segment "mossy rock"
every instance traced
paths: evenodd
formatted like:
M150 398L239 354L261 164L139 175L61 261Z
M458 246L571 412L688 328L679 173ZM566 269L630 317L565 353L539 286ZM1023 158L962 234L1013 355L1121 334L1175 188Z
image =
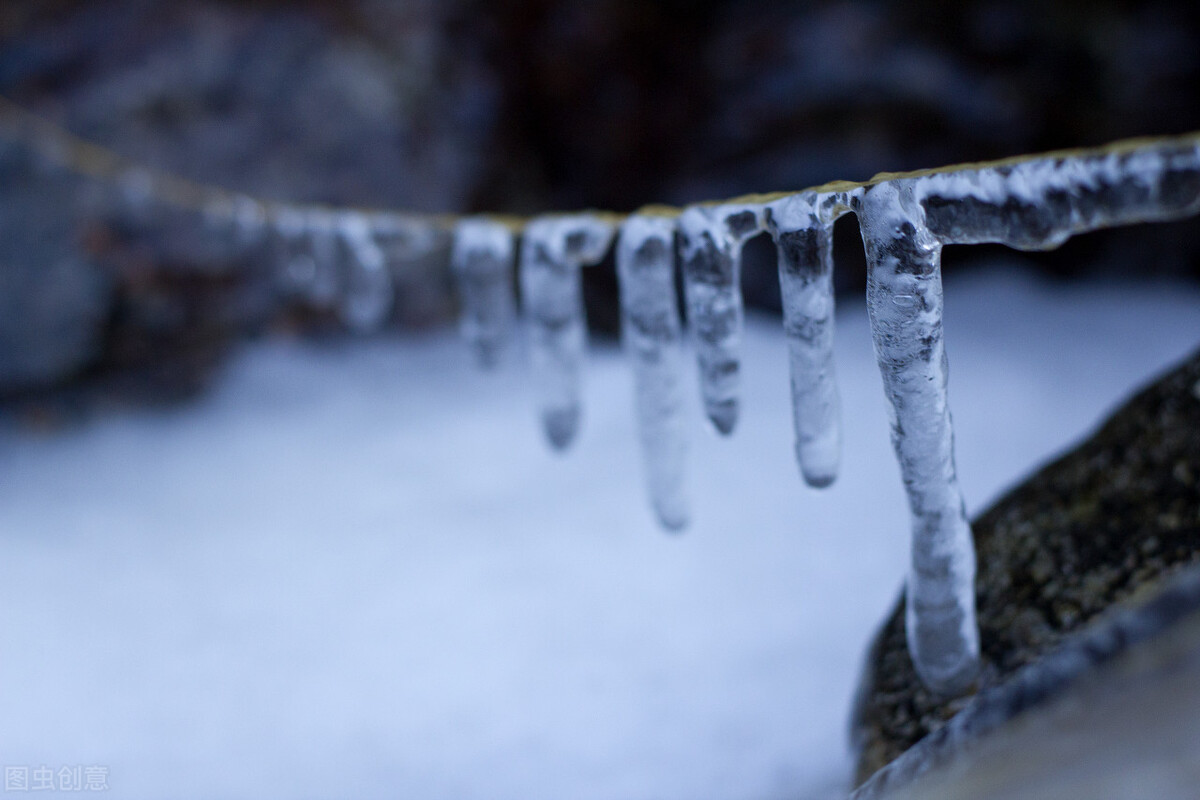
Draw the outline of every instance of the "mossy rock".
M1110 417L1088 441L1042 469L997 502L972 524L978 557L977 596L983 667L977 690L999 685L1103 612L1152 587L1189 564L1200 562L1200 354L1198 350L1184 363L1142 391ZM945 723L970 700L970 696L947 700L922 687L908 655L904 625L904 601L901 597L870 648L852 721L852 735L858 753L857 784Z

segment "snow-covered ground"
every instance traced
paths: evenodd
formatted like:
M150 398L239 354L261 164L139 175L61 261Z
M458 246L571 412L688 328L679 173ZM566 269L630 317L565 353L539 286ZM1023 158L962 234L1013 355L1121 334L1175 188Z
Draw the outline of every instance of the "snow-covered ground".
M743 421L732 440L719 440L704 429L692 398L694 527L678 538L657 531L644 499L632 423L630 378L618 350L602 348L589 357L584 434L567 458L552 456L540 441L524 369L479 375L451 333L329 346L273 341L247 349L211 397L169 414L121 416L55 435L0 430L0 764L26 768L104 766L111 796L134 798L629 798L809 798L836 796L847 780L846 716L864 644L899 589L906 558L907 516L861 302L842 302L837 351L846 428L842 479L823 493L803 488L792 460L784 341L775 320L751 320L746 345ZM1083 434L1132 387L1188 352L1200 339L1200 290L1178 284L1048 285L1008 269L948 280L946 333L961 480L974 514L1023 473Z

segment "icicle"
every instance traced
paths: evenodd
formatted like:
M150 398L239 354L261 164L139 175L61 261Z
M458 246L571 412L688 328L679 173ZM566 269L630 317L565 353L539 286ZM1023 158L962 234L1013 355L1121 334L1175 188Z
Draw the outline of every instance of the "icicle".
M737 422L739 404L738 391L743 314L740 286L740 267L742 244L763 229L763 206L733 203L714 206L690 206L680 216L681 249L689 327L695 343L700 370L701 392L706 412L717 431L723 434L731 433Z
M339 260L336 224L336 219L333 213L324 209L309 209L305 215L305 228L309 254L311 258L312 276L306 287L306 297L315 308L326 309L333 307L338 297L340 289Z
M368 215L368 221L376 241L383 251L389 263L410 262L423 258L437 248L439 239L439 229L427 219L416 215L393 212L376 212Z
M485 368L494 367L509 344L515 312L515 301L513 293L514 237L509 227L503 223L480 217L462 219L455 227L451 261L462 305L460 323L461 334L474 352L478 363Z
M250 248L261 243L266 231L267 214L263 204L248 196L239 194L234 196L230 202L229 211L234 228L236 244L240 247Z
M593 215L536 218L526 226L522 243L520 279L528 326L531 364L539 397L542 426L549 442L555 450L565 449L577 435L581 414L580 391L580 371L586 335L580 268L601 261L613 237L613 223Z
M338 308L339 316L347 327L359 333L377 329L385 322L393 306L394 292L391 274L383 252L375 241L369 224L362 214L351 212L343 216L339 226L340 242L344 255L343 287Z
M912 513L911 568L907 584L907 630L909 646L917 672L931 690L955 695L967 689L978 672L979 641L974 602L975 558L972 537L955 471L951 422L947 399L947 362L942 337L941 245L927 229L904 181L878 183L863 194L858 210L868 267L868 307L874 344L890 406L893 439Z
M316 274L316 267L307 242L305 213L299 209L284 206L276 209L273 215L272 235L273 243L273 253L278 273L278 280L282 288L290 294L306 294Z
M688 525L690 514L684 479L687 439L683 417L681 376L682 358L681 326L674 282L676 221L666 217L634 215L622 225L616 255L621 301L622 340L634 366L636 409L644 471L652 504L660 523L669 530L679 530Z
M1078 233L1116 225L1180 218L1200 213L1200 144L1176 141L1146 144L1133 142L1098 151L1050 156L908 176L880 176L855 200L869 263L868 302L876 350L892 412L893 438L913 513L912 567L908 583L907 628L909 645L918 673L929 687L951 695L968 687L978 668L978 632L974 616L974 551L953 461L953 437L946 397L946 363L941 324L940 254L943 244L1002 243L1020 249L1051 249Z
M140 224L148 222L153 214L153 208L157 201L157 182L154 174L148 169L138 166L126 168L117 178L116 182L124 208L134 222Z
M806 484L817 488L831 485L838 475L841 449L841 412L833 360L834 314L832 239L833 220L819 219L814 193L804 193L787 197L773 203L767 209L767 227L776 243L785 335L788 341L796 457Z

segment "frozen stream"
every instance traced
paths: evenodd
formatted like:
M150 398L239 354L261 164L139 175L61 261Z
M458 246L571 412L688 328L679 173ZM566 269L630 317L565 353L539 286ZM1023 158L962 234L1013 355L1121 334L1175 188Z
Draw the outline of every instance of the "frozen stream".
M110 796L125 798L593 798L609 800L833 797L846 781L845 717L865 641L898 592L908 561L909 516L889 439L884 399L861 300L839 304L836 358L844 418L844 452L839 482L821 493L804 487L795 468L785 340L777 320L750 318L745 340L741 420L730 440L704 434L698 399L687 393L694 524L683 536L667 536L656 525L642 489L629 366L616 347L590 352L584 375L584 419L570 456L551 455L538 435L527 368L481 374L454 332L329 346L274 341L248 348L211 396L173 413L116 417L54 435L0 429L0 764L34 767L106 766ZM1011 271L947 277L945 322L960 479L973 515L1030 467L1086 432L1123 394L1200 343L1200 288L1175 284L1048 285Z

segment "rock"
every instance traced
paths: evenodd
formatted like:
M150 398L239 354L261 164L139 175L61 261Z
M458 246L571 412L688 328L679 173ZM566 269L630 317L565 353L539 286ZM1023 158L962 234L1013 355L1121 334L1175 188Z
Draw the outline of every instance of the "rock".
M81 220L79 181L68 176L41 173L21 148L7 147L0 154L0 258L0 395L60 382L84 369L99 355L111 306L112 280L78 243Z
M1200 762L1200 569L1193 567L1146 599L1107 614L1004 683L977 695L953 720L882 769L854 793L851 800L1030 798L1081 800L1093 798L1192 798L1196 794L1197 766Z
M1042 469L983 513L973 524L978 559L977 602L981 633L983 668L978 690L1000 686L1101 614L1200 559L1200 352L1135 396L1081 446ZM946 723L972 700L968 697L945 701L921 687L907 652L902 598L883 626L870 649L852 720L852 737L859 755L857 781L863 780Z

